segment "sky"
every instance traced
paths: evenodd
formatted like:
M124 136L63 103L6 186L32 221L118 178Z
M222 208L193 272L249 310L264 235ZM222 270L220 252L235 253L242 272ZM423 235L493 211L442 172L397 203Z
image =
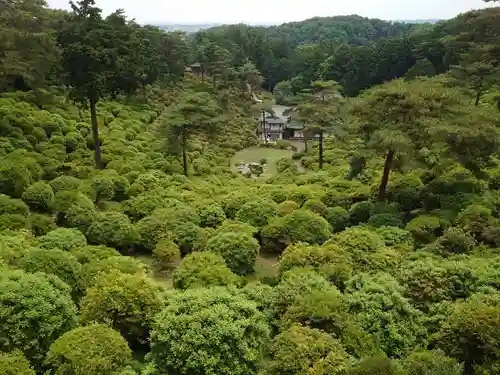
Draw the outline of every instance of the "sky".
M140 23L164 24L235 23L265 24L298 21L317 16L324 17L328 16L356 14L367 17L388 20L423 19L447 19L465 11L485 7L485 3L481 0L238 0L96 0L96 4L107 14L119 8L123 8L129 18L133 18ZM60 9L69 9L69 0L48 0L49 6Z

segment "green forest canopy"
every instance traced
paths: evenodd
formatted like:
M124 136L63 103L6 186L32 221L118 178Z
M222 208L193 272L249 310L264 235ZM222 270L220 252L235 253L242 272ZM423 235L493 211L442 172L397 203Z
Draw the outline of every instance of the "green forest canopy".
M350 375L359 374L410 375L497 375L500 371L500 87L500 7L473 11L434 25L392 23L355 16L319 18L272 27L222 26L189 35L134 23L118 11L104 18L93 0L76 1L69 12L50 10L42 0L6 1L0 7L0 375L259 375ZM277 161L272 173L253 179L234 172L230 160L239 150L296 149L294 142L261 143L257 135L262 112L272 112L273 101L288 104L290 119L301 125L307 147Z

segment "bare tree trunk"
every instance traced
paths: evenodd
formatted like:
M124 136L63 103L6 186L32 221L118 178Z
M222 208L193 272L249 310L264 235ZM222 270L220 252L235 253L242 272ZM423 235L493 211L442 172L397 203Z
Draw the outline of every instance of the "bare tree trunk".
M319 136L319 169L322 169L323 167L324 161L323 142L323 131L320 131Z
M99 130L97 117L96 106L96 102L91 99L90 104L91 117L92 133L94 145L95 161L95 169L102 169L101 145L99 137Z
M476 96L475 102L475 106L478 107L479 105L482 94L481 91L477 91Z
M389 150L387 155L386 157L383 174L381 182L379 189L378 199L382 201L385 200L386 196L386 191L388 182L394 156L394 151L390 150Z
M308 149L308 140L307 133L305 128L303 128L302 131L304 143L305 148L304 149L304 150L306 154L309 150Z
M187 154L187 142L186 125L183 125L182 132L182 150L183 164L184 174L187 178L188 177L188 173Z

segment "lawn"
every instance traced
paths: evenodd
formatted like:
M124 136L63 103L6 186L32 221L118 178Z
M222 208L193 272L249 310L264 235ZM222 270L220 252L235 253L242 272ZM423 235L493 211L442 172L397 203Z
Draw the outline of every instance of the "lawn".
M289 150L284 150L261 147L252 147L240 151L235 154L231 160L231 166L236 172L237 170L235 166L238 163L259 163L262 158L266 159L268 165L267 169L261 177L266 178L271 176L275 174L276 170L276 163L279 159L284 158L291 158L294 152Z

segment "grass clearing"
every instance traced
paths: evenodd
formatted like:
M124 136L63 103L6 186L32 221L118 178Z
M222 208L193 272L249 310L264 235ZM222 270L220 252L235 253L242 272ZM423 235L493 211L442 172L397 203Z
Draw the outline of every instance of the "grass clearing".
M231 168L237 172L236 163L243 163L247 164L252 163L259 163L262 158L266 159L268 167L260 177L261 178L266 178L272 176L276 173L276 163L279 159L284 158L291 158L294 152L290 150L285 150L275 149L263 147L252 147L240 151L235 154L231 160Z

